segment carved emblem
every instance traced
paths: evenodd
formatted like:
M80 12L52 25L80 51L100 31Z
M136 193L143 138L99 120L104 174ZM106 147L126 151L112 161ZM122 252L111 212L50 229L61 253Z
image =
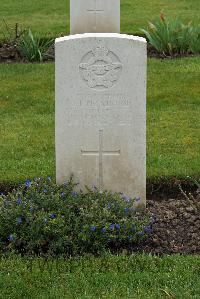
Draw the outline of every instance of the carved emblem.
M88 86L93 89L100 90L104 90L109 88L113 86L118 80L120 76L122 69L122 65L119 59L113 52L108 50L105 46L98 45L91 51L84 56L79 66L79 70L82 78Z

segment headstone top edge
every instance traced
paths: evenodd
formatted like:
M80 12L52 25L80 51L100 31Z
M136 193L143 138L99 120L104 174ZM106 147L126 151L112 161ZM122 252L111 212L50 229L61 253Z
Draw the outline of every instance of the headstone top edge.
M56 44L59 43L71 40L78 40L92 37L101 38L113 38L124 39L129 40L136 41L144 43L147 43L146 39L142 37L130 35L125 34L113 33L86 33L82 34L78 34L72 35L56 38L55 42Z

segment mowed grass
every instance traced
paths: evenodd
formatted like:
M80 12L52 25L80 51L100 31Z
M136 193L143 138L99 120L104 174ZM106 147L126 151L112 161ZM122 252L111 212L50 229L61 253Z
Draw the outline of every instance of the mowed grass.
M200 57L196 58L187 58L171 60L157 60L153 59L149 60L148 68L147 123L147 173L148 177L184 177L188 175L196 177L200 177L200 86L199 82L200 76Z
M148 59L148 89L147 112L147 177L153 179L176 177L183 178L189 175L199 178L200 160L200 87L199 83L200 73L200 57L165 60ZM0 150L1 164L0 171L0 181L18 182L25 179L43 176L55 176L54 106L54 64L1 64L0 69L0 80L1 84L0 93Z
M1 86L0 95L0 129L1 141L0 154L1 160L0 181L12 181L19 180L26 177L45 176L49 173L54 174L54 170L55 166L54 161L54 108L54 64L15 64L11 65L0 65Z
M182 299L199 298L200 290L200 282L199 278L200 272L200 256L170 256L158 257L150 255L136 255L126 256L122 255L118 256L108 254L97 258L90 256L80 258L45 260L33 258L22 258L18 256L14 256L9 258L1 258L0 263L0 298L68 298L82 298L120 298L143 299L178 298Z
M69 0L60 0L55 2L54 0L39 0L35 1L29 0L6 0L8 1L0 0L0 39L3 37L6 31L3 22L3 18L11 29L13 28L17 22L22 29L30 28L38 33L42 36L51 36L55 37L64 34L69 34L70 21L69 20ZM142 0L138 1L128 0L121 0L121 31L124 33L138 33L140 28L143 28L147 26L147 21L152 21L159 17L160 12L163 10L167 16L174 17L180 17L184 22L194 21L196 24L200 22L200 18L199 14L200 8L200 0L150 0Z

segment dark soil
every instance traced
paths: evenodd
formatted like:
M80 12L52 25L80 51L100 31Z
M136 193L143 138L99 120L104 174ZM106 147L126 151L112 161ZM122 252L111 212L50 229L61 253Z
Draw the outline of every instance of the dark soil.
M0 63L6 63L19 62L23 62L23 58L22 58L18 49L16 45L15 44L1 43L0 46Z
M7 42L8 43L0 43L0 63L16 63L16 62L20 63L24 63L28 62L21 54L16 44ZM182 55L178 53L176 53L172 56L168 55L160 54L153 48L149 45L148 46L148 57L150 57L162 59L171 59L183 57L188 56L195 56L191 54L186 55ZM44 58L44 62L53 61L55 60L54 45L52 45L49 49Z
M148 57L162 59L174 59L184 57L191 57L195 56L194 54L190 53L186 54L174 53L170 55L162 54L158 53L157 50L150 45L148 43Z
M22 55L19 50L18 46L14 43L0 43L0 63L27 63L28 61ZM54 47L54 45L51 46L45 55L44 60L44 62L53 61L55 60Z
M147 206L151 212L156 215L156 222L153 227L153 234L145 244L143 244L141 249L148 252L161 253L200 253L200 193L192 200L187 199L182 197L178 198L166 199L161 200L156 198L149 199L147 202Z
M147 184L148 195L147 196L147 208L156 216L156 220L153 226L153 233L146 241L140 244L134 251L140 251L163 254L164 253L187 253L200 254L200 190L194 185L186 184L186 182L175 181L162 184L159 187L152 184L154 191L149 193L150 189Z
M153 183L147 182L147 209L154 215L155 219L153 226L153 231L145 241L141 241L139 245L120 250L113 248L113 252L118 251L127 254L135 252L144 252L162 255L163 254L173 254L177 253L182 254L200 254L200 190L188 181L187 185L185 180L184 182L176 180L174 181L165 181L158 183Z

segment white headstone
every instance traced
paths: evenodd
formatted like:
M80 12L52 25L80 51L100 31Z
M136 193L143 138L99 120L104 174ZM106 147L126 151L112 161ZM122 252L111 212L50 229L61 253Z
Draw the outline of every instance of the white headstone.
M90 187L94 184L101 190L106 189L115 192L122 192L133 197L141 197L144 204L146 197L146 56L146 42L145 38L116 34L83 34L56 39L56 170L57 182L61 183L69 179L72 173L75 179L79 181L82 189L86 185Z
M85 33L89 32L92 33L102 33L107 32L116 33L120 33L120 0L70 0L70 34Z

